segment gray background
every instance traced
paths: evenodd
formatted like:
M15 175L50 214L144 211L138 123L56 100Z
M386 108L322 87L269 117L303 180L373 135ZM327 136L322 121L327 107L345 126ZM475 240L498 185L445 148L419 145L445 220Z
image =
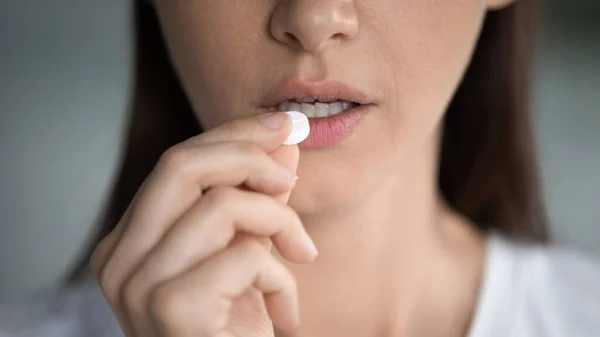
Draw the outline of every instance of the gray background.
M76 1L68 0L1 0L0 8L0 296L28 292L56 282L82 246L106 194L118 158L129 89L131 66L129 14L128 2L117 0ZM585 1L546 1L546 16L537 71L537 126L541 155L541 164L549 212L559 241L594 254L600 253L600 112L599 106L600 91L600 2L593 0Z

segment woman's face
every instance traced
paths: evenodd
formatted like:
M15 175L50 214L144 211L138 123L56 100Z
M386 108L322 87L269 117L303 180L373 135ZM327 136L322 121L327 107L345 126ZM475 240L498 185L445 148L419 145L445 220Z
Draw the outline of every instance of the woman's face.
M300 179L290 201L297 210L308 213L355 206L400 175L410 176L411 162L432 155L442 116L467 66L487 10L505 5L508 0L213 0L155 0L169 49L181 80L203 128L211 128L229 120L262 113L277 106L267 96L283 84L293 81L312 86L334 81L342 83L363 94L366 102L373 104L348 137L332 146L302 149L299 170Z

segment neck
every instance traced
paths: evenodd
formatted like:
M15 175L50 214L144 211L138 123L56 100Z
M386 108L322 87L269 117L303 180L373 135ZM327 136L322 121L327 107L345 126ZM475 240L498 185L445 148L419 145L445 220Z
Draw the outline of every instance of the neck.
M314 263L306 267L286 263L296 278L300 295L301 327L289 336L408 336L417 334L436 335L429 329L431 320L436 320L435 326L448 336L448 328L463 332L471 310L479 280L481 239L471 227L447 208L440 198L437 186L437 152L433 148L426 157L405 161L412 163L389 183L356 206L328 215L301 215L306 228L318 247L320 255Z

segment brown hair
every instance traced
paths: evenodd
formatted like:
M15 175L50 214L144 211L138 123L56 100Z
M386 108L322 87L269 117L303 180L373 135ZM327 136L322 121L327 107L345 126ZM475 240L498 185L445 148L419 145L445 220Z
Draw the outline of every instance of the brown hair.
M439 186L448 203L484 230L494 230L512 238L539 241L548 240L547 227L539 187L530 118L530 74L534 42L534 33L537 9L534 0L519 0L514 4L501 10L488 13L471 64L446 113L440 165ZM114 228L143 181L150 172L161 154L169 147L201 132L200 128L172 67L166 50L154 9L149 1L137 0L135 4L136 59L134 93L124 156L115 184L90 246L70 274L69 281L75 281L85 274L93 247Z

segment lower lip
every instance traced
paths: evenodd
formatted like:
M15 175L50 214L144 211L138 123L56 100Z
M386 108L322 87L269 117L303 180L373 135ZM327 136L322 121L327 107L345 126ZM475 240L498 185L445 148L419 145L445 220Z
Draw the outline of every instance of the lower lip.
M321 148L333 146L341 142L350 136L353 132L355 127L368 112L372 105L366 104L349 109L340 114L326 117L313 118L309 118L310 128L310 133L307 139L300 143L298 147L307 149L314 148Z

